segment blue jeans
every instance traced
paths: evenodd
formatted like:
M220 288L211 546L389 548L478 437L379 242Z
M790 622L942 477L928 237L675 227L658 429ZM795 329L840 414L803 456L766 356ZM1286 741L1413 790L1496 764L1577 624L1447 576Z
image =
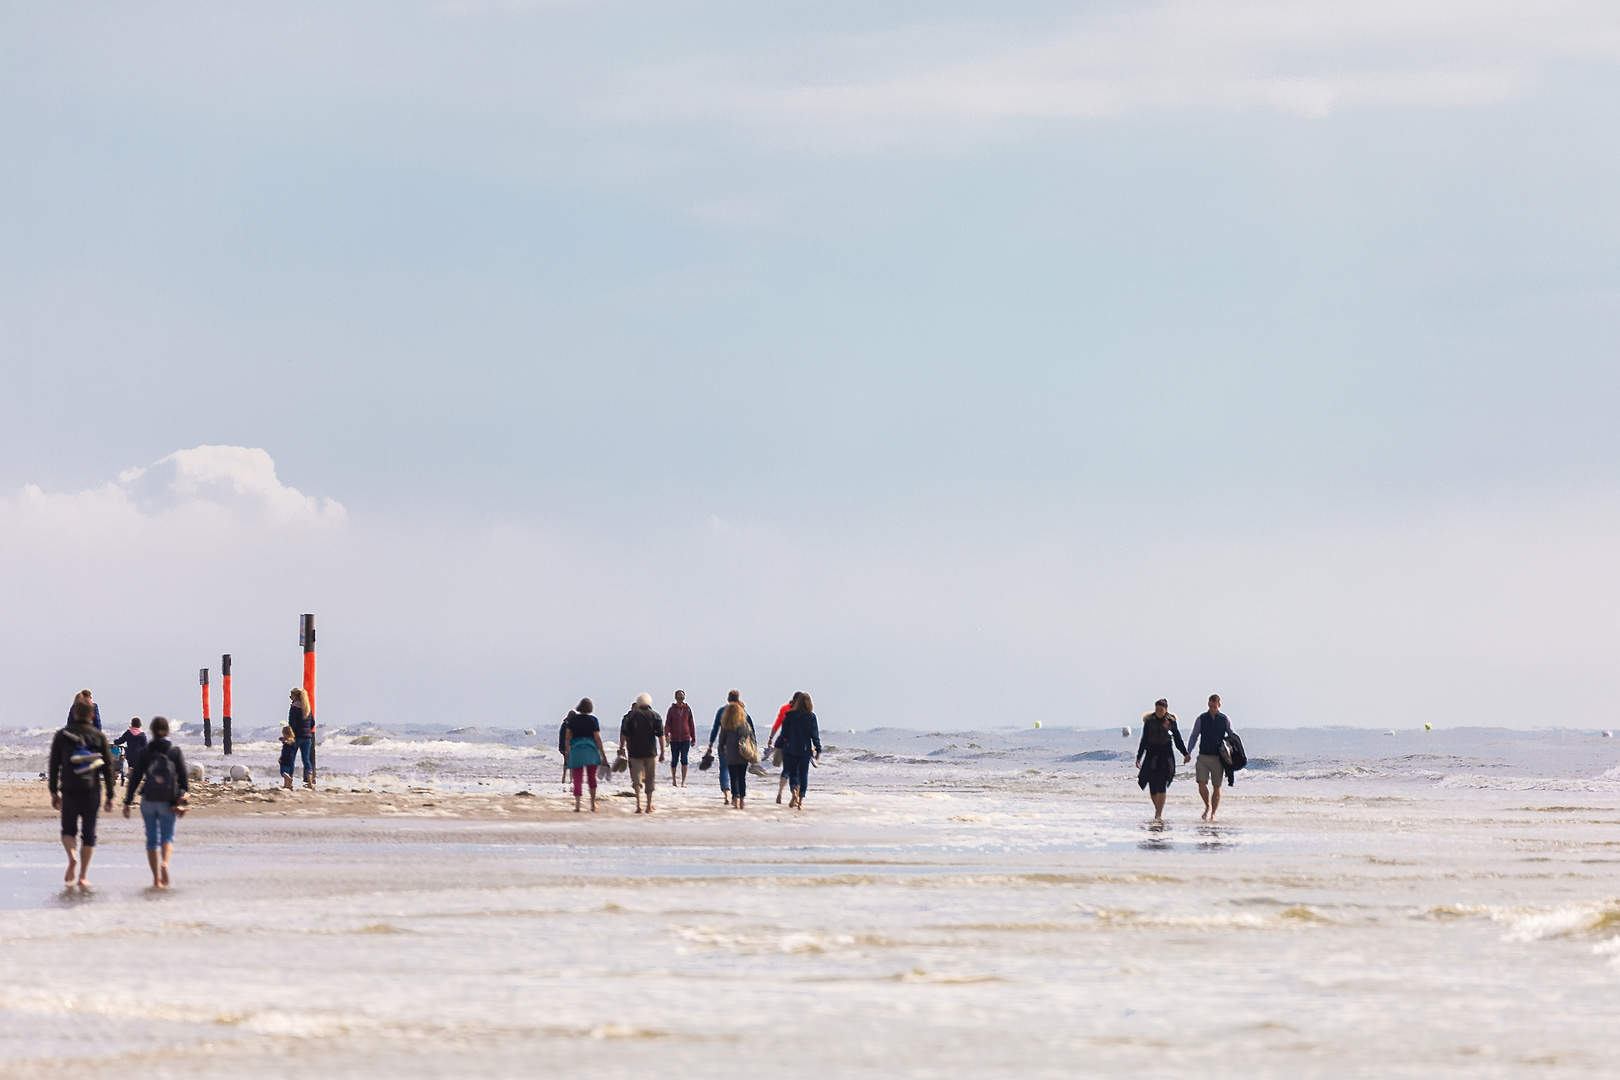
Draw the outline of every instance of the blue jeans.
M811 757L794 755L784 753L783 758L783 774L788 780L789 788L802 797L807 787Z
M157 851L161 845L168 845L173 843L176 819L172 803L150 801L143 799L141 805L141 812L145 827L147 851Z
M717 758L716 763L718 767L720 786L723 792L729 793L731 789L729 765L728 766L723 754Z
M689 751L692 744L690 741L670 741L669 746L669 759L672 769L677 765L687 765Z
M308 773L313 772L313 762L314 744L313 735L295 739L297 753L301 757L304 771Z

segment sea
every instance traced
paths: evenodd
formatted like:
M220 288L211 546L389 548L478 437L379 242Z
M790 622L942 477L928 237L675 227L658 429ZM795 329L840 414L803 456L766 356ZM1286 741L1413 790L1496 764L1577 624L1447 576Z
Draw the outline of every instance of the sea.
M14 818L0 824L0 1076L25 1078L135 1069L143 1076L500 1077L567 1075L1381 1077L1614 1076L1620 1050L1620 743L1601 730L1240 729L1250 759L1208 824L1188 767L1171 787L1164 823L1156 823L1132 768L1137 731L1046 728L822 730L825 747L802 812L776 805L776 774L752 777L747 810L725 809L713 772L692 767L685 789L659 788L657 815L633 815L622 778L604 778L602 810L574 815L552 730L367 726L328 731L316 754L323 786L374 797L367 812L340 814L295 798L233 816L194 813L181 822L172 891L150 891L137 824L103 820L94 891L64 891L54 821ZM213 784L243 763L261 790L276 783L274 728L245 731L228 760L189 724L179 741ZM0 729L0 775L20 788L39 782L51 728ZM486 801L535 811L466 811Z

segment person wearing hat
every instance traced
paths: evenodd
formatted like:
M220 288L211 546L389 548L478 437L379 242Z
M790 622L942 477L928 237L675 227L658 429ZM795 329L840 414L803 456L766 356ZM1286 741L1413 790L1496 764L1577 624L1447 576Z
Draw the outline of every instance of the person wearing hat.
M1169 712L1167 699L1161 698L1155 704L1154 711L1142 717L1142 731L1136 759L1139 787L1148 790L1155 810L1154 822L1161 822L1168 786L1174 779L1176 769L1172 745L1182 753L1184 765L1191 759L1177 726L1177 718Z
M646 789L646 814L654 811L653 798L658 762L663 760L665 753L665 733L661 717L652 707L652 699L648 693L639 694L630 709L622 718L620 732L620 747L629 759L629 768L636 801L636 813L643 813L641 793L644 784Z
M684 690L676 690L675 701L666 712L664 724L672 775L671 786L686 787L689 751L695 740L695 725L692 710L686 702ZM677 783L677 763L679 767L679 778Z

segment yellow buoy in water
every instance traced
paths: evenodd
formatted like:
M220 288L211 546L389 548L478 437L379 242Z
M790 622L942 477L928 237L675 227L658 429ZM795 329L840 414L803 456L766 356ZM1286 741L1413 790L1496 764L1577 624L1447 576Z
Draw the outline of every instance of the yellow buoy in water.
M1428 723L1425 723L1424 728L1427 731L1432 730L1432 725Z
M1037 720L1034 723L1034 727L1037 729L1041 728L1041 721Z

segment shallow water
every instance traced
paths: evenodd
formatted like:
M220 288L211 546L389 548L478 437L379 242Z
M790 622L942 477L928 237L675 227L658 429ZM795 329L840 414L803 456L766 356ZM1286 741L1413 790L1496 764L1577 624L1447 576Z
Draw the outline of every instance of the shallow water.
M1479 1076L1610 1075L1620 1038L1620 788L1596 733L1449 736L1408 747L1378 733L1267 739L1274 766L1240 774L1217 826L1200 826L1190 777L1172 786L1168 827L1152 829L1125 760L1063 757L1118 750L1119 733L863 734L813 774L810 808L800 816L777 810L762 779L745 814L722 812L709 773L664 798L656 821L611 810L546 822L189 816L182 824L173 893L147 894L135 822L106 823L94 896L80 902L59 894L60 854L46 822L0 826L0 1069L7 1077L85 1075L111 1067L176 1077L244 1066L263 1076L531 1076L553 1070L616 1076L742 1068L786 1075ZM468 752L471 768L403 782L475 786L494 756ZM550 769L526 779L546 805L564 806Z

